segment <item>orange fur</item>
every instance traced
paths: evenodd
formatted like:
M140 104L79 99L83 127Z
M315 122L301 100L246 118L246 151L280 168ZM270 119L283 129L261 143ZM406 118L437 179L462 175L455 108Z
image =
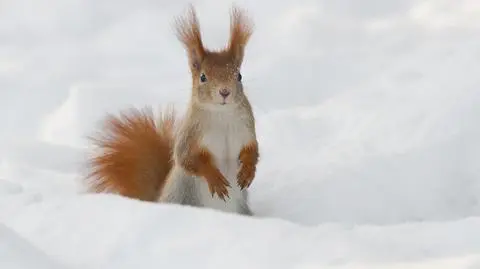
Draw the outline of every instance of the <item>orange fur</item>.
M251 20L247 17L245 12L240 9L234 6L231 11L230 34L230 38L229 43L227 49L233 57L237 63L242 63L244 55L244 50L253 32L253 24Z
M215 165L213 157L209 150L204 148L198 148L197 146L196 150L193 150L182 163L182 167L188 172L196 176L203 177L206 181L209 187L212 196L216 193L221 199L225 200L225 197L229 197L227 189L230 185L227 180L224 176Z
M173 164L171 157L173 142L174 111L163 114L157 124L150 108L139 109L132 108L118 116L108 115L105 120L102 132L90 138L94 145L99 149L98 153L91 157L88 161L91 171L86 178L91 180L91 189L96 192L111 191L132 198L148 201L155 201L165 182L167 176Z
M192 70L198 70L202 61L205 56L207 52L203 45L199 22L194 7L190 5L186 16L182 17L176 17L175 23L176 33L177 37L184 46L188 51L188 55L190 66Z
M175 22L176 36L187 50L189 60L192 71L195 75L200 70L200 66L206 58L210 58L210 60L222 62L233 60L238 67L242 63L244 55L244 50L253 32L253 23L247 16L245 11L237 7L233 6L230 13L230 38L227 46L225 49L218 51L214 51L207 48L203 44L199 21L195 10L191 4L185 16L176 18Z
M255 176L256 170L256 166L258 162L259 155L258 148L258 143L255 141L244 147L241 151L239 155L239 159L241 163L241 168L237 174L237 178L239 186L243 189L249 187L253 180Z

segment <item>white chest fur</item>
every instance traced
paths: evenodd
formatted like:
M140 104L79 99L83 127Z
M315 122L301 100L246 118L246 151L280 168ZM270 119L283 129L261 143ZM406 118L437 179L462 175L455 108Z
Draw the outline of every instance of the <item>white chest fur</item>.
M246 118L239 116L239 112L226 110L221 112L217 111L207 115L208 119L204 119L203 133L201 135L201 145L209 149L213 156L216 165L229 182L232 188L228 188L230 198L226 198L226 202L220 199L216 195L212 197L204 180L197 180L200 191L200 198L202 203L207 207L213 208L225 211L234 212L238 211L244 198L240 189L237 183L237 175L239 167L238 157L241 150L245 145L251 141L252 137L252 133L247 127Z

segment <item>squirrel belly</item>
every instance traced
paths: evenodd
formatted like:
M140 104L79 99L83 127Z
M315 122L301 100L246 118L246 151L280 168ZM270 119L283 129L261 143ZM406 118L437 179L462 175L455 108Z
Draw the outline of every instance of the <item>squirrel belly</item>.
M197 179L202 203L209 207L231 212L251 212L245 198L247 190L241 190L236 178L240 167L238 157L242 148L249 143L253 139L242 118L237 115L241 114L230 111L220 112L209 113L207 122L210 126L203 134L200 143L210 150L216 161L215 164L230 184L229 195L225 202L213 196L209 192L208 187L202 179Z
M203 177L193 175L184 169L181 164L181 161L177 161L168 178L164 189L161 196L160 201L167 202L171 202L211 208L227 212L234 212L248 215L252 214L248 204L248 193L247 189L243 189L239 186L237 176L241 165L239 159L240 151L255 139L251 129L248 128L251 117L240 117L238 116L250 112L240 107L238 108L228 108L222 111L216 110L212 111L199 109L189 115L190 122L186 123L186 126L191 126L191 121L197 121L197 126L196 143L209 150L212 156L215 167L224 175L230 186L228 189L228 197L224 200L211 194L207 183ZM180 131L177 135L177 141L182 141L190 133ZM192 150L189 148L180 146L182 150Z

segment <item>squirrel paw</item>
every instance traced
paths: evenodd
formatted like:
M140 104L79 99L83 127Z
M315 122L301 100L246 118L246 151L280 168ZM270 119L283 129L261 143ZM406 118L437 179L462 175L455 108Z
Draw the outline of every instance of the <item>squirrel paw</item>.
M211 178L208 182L209 190L213 197L215 193L217 194L219 198L225 201L226 201L226 197L230 198L228 194L228 192L227 187L231 187L229 183L224 176L220 173L214 177Z
M251 184L254 178L255 174L255 166L242 164L240 169L237 175L237 180L238 184L241 188L243 190L244 188L248 188Z

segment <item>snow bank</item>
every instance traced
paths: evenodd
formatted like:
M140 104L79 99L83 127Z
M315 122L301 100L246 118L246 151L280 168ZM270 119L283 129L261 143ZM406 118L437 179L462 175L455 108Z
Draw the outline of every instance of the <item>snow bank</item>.
M184 268L314 268L359 268L356 266L378 266L372 268L398 268L402 265L423 265L425 269L437 262L445 268L467 268L480 258L480 218L468 218L460 221L440 222L408 223L390 226L321 224L314 227L301 226L287 221L271 218L250 218L216 212L212 210L146 203L109 195L85 195L60 202L47 202L31 205L6 220L6 224L22 235L30 239L33 244L66 265L78 268L130 268L134 267L151 268L167 267Z
M420 220L451 220L480 214L480 172L477 163L480 158L480 129L476 123L480 114L480 91L466 87L456 91L434 92L423 95L412 90L386 90L377 88L346 92L331 98L320 105L289 109L260 114L258 125L261 147L261 160L258 179L253 186L254 209L262 215L276 216L307 224L315 224L328 221L386 224ZM291 207L292 203L301 205Z
M31 243L26 240L4 225L0 223L0 264L1 268L16 269L29 269L33 268L44 269L59 269L65 267L61 267L55 262L38 249L34 248Z

